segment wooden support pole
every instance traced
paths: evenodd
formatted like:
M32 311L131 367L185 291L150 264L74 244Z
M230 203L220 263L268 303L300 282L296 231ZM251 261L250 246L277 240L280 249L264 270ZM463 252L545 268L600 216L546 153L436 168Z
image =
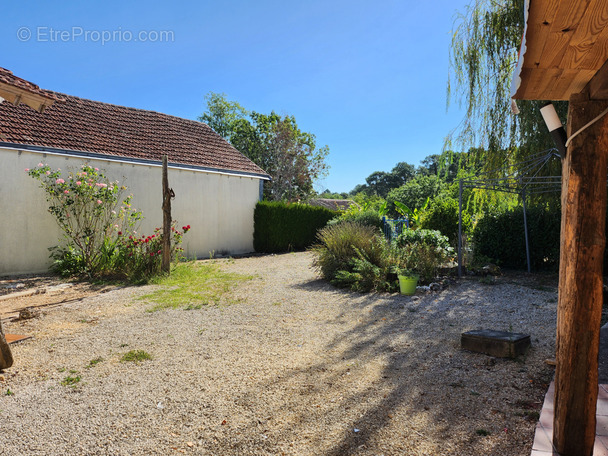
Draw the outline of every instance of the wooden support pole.
M171 255L171 226L172 222L171 213L171 203L172 191L169 187L168 178L168 156L163 154L162 167L162 179L163 201L162 209L163 211L163 234L162 257L162 263L161 270L166 273L170 273Z
M563 165L562 190L561 246L560 261L556 351L555 402L553 433L553 442L558 453L563 456L592 456L596 425L596 404L598 392L598 360L600 321L603 300L602 291L603 258L605 245L605 229L608 138L608 118L605 117L578 135L569 146ZM568 119L568 137L603 111L608 105L607 101L590 101L587 92L571 96Z
M0 323L0 370L8 368L13 365L13 359L11 351L9 346L4 335L1 320Z

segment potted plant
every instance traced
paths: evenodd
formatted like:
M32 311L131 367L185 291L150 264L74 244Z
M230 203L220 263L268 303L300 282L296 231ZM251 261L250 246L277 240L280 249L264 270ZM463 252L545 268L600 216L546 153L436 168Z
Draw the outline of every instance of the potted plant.
M401 269L398 273L398 277L400 289L400 293L404 295L411 295L415 294L418 282L420 275L411 270L407 269Z

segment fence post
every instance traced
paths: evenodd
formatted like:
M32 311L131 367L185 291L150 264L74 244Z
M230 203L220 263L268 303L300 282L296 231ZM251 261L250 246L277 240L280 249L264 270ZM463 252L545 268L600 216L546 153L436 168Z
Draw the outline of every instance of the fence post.
M526 201L525 188L521 193L523 205L523 216L524 220L525 238L526 253L527 263L527 272L531 274L530 254L529 239L528 232L526 208Z
M462 177L459 181L459 208L458 231L458 275L460 279L462 276L462 206L463 184L463 180Z

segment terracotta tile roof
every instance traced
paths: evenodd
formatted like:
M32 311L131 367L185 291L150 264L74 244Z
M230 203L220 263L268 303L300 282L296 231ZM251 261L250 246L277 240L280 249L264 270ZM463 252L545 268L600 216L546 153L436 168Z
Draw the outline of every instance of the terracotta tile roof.
M205 124L156 112L131 108L83 99L73 96L50 92L53 96L65 100L54 104L41 114L22 105L16 106L6 103L0 103L0 143L33 146L145 160L162 161L162 154L168 154L169 164L176 164L267 176L265 172L237 150Z
M11 71L4 68L0 67L0 83L8 84L9 85L39 96L46 98L50 100L57 101L62 99L52 92L40 89L39 86L19 77L15 76Z

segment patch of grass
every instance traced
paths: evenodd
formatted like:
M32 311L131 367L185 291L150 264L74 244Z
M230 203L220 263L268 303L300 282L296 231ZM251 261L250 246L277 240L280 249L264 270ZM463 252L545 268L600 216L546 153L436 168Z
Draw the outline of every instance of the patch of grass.
M13 396L14 394L15 393L11 391L10 388L7 388L5 395L8 396Z
M487 429L480 428L475 431L476 434L482 436L489 436L491 434L490 431L486 430Z
M240 282L253 279L253 277L240 274L223 272L215 265L188 262L180 264L173 268L170 275L155 278L150 282L161 287L141 297L141 299L155 304L147 311L152 312L166 309L175 308L197 309L203 306L214 306L219 305L223 298L228 293Z
M64 367L60 367L56 369L58 370L57 371L60 373L62 373L66 371L66 368Z
M131 350L122 356L120 362L134 362L138 363L147 360L152 360L152 356L144 350Z
M74 386L81 381L81 376L78 375L78 376L71 377L73 376L67 376L62 380L61 385L64 386Z
M85 368L91 368L100 363L104 361L104 358L102 357L97 357L97 358L90 360L89 363Z
M183 309L187 311L190 310L199 310L203 307L202 306L201 304L194 305L190 304Z

